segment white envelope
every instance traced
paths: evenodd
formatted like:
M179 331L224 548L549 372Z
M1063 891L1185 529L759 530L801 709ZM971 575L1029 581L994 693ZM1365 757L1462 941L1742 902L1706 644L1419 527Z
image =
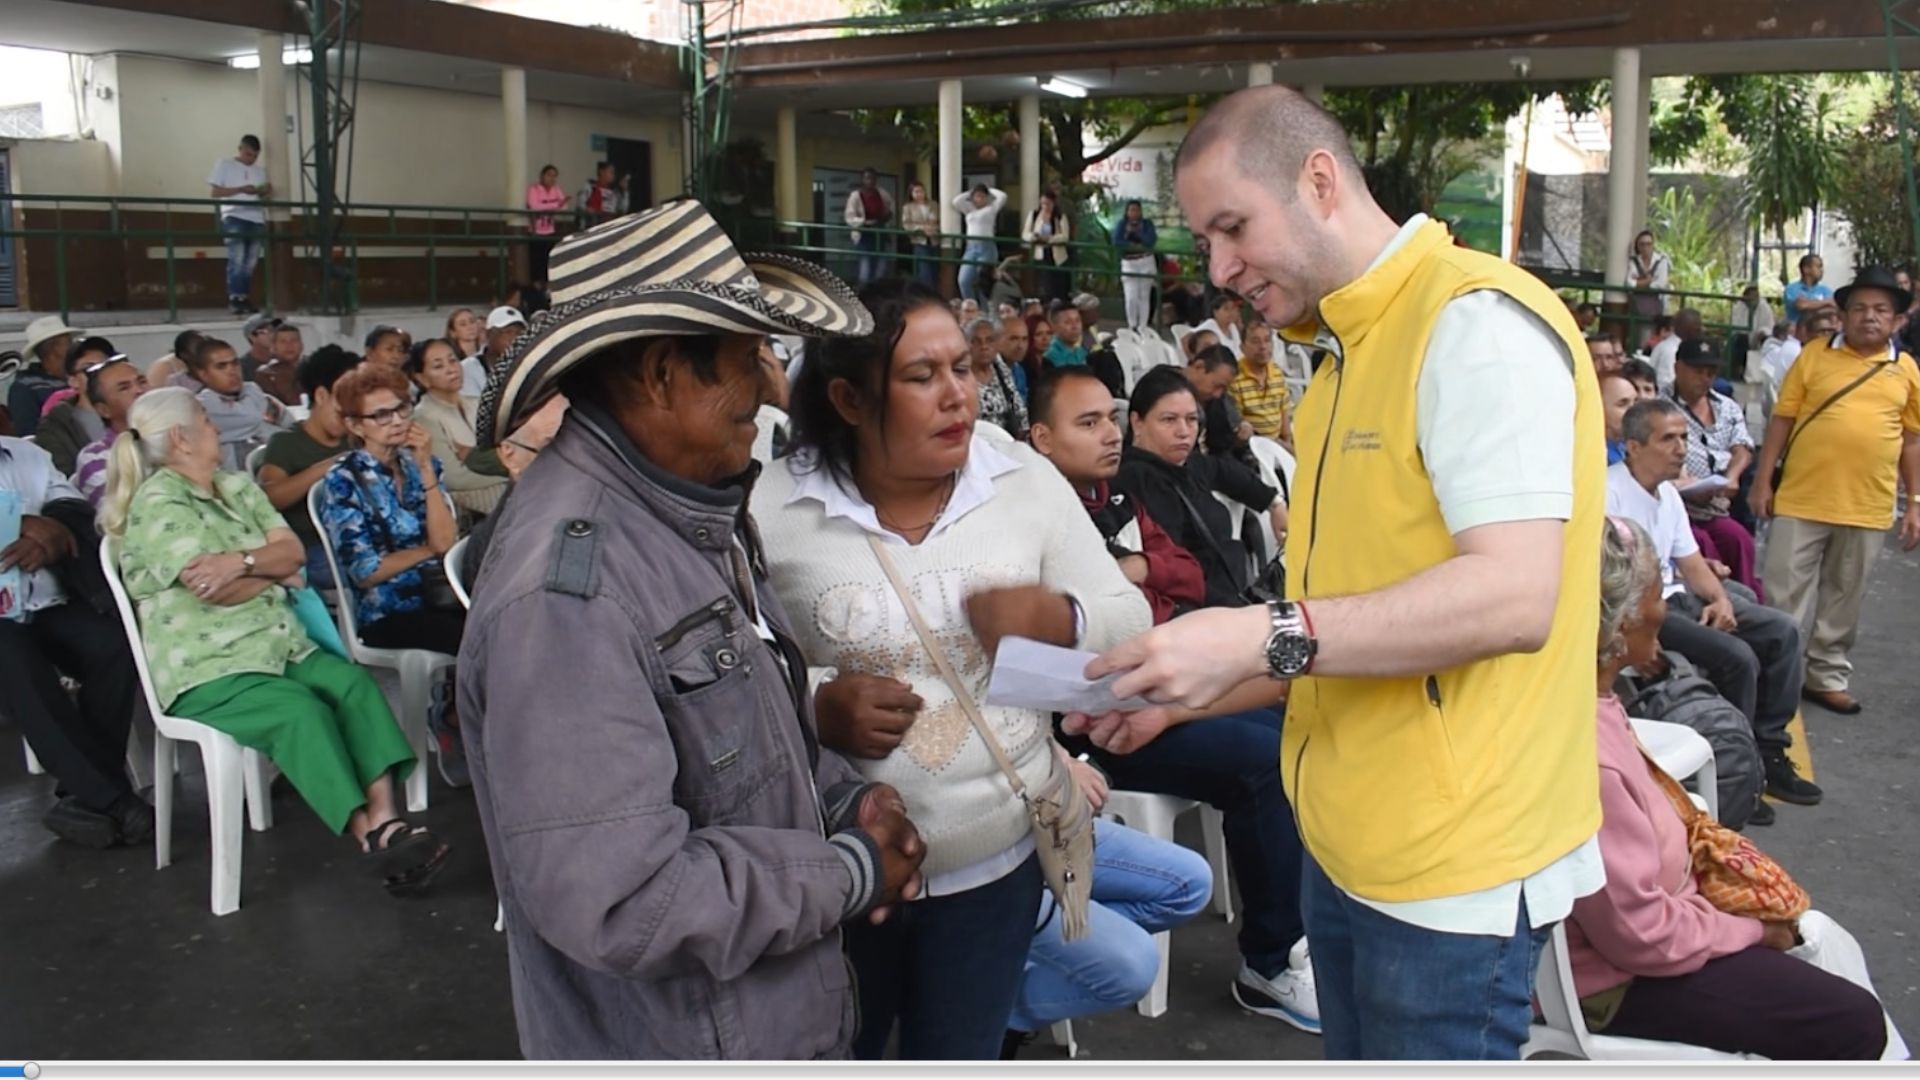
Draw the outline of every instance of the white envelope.
M1152 703L1142 698L1116 699L1110 687L1118 674L1094 682L1084 678L1085 668L1098 654L1059 647L1020 637L1006 637L998 646L985 701L987 705L1055 712L1081 712L1098 715L1114 711L1130 712L1148 708Z

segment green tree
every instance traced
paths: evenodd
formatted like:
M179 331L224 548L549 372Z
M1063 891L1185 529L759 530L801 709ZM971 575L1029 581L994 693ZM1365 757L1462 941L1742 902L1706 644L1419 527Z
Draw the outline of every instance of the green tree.
M1835 178L1829 197L1832 208L1844 215L1852 227L1858 262L1863 265L1910 265L1920 253L1915 250L1915 225L1913 209L1908 199L1906 168L1890 80L1888 92L1862 126L1842 138L1839 157L1846 163ZM1911 101L1920 81L1910 78L1904 91Z

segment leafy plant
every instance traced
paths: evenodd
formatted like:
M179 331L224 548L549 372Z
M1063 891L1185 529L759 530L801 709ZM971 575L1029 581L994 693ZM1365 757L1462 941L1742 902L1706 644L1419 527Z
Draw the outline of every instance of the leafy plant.
M1915 222L1908 196L1906 168L1890 81L1889 92L1862 126L1842 139L1840 154L1846 165L1835 178L1829 197L1831 207L1843 215L1852 226L1857 261L1862 265L1910 265L1920 253L1915 250ZM1904 91L1912 101L1920 82L1910 77Z

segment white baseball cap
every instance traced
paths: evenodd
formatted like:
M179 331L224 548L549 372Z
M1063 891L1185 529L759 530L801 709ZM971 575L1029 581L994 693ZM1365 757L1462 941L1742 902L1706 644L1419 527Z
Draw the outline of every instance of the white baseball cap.
M521 313L515 308L508 306L499 306L491 310L485 322L486 329L491 330L513 325L527 326L527 322Z

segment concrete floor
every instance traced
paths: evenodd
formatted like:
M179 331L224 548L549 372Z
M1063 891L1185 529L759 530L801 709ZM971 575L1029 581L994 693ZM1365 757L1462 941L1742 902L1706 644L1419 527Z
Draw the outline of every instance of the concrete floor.
M497 1059L517 1056L502 937L491 931L495 903L471 795L436 787L427 821L457 844L458 851L432 899L396 902L360 873L347 842L327 835L283 782L276 789L274 830L246 836L241 911L219 920L209 914L204 800L194 760L179 789L174 866L155 872L150 849L91 852L56 843L38 824L52 785L25 774L14 735L0 742L0 1061L87 1059ZM1810 710L1805 720L1826 802L1818 808L1779 807L1779 823L1753 837L1796 875L1823 908L1858 935L1887 1007L1908 1036L1920 1031L1920 967L1915 910L1920 889L1920 781L1915 778L1914 716L1920 709L1920 667L1912 662L1920 625L1920 559L1891 549L1878 566L1855 659L1867 714L1849 719ZM1095 1059L1317 1059L1319 1040L1237 1009L1227 991L1238 964L1231 927L1209 913L1174 933L1169 1013L1152 1021L1125 1010L1075 1023L1083 1056ZM1035 1061L1064 1056L1044 1038L1022 1055Z

